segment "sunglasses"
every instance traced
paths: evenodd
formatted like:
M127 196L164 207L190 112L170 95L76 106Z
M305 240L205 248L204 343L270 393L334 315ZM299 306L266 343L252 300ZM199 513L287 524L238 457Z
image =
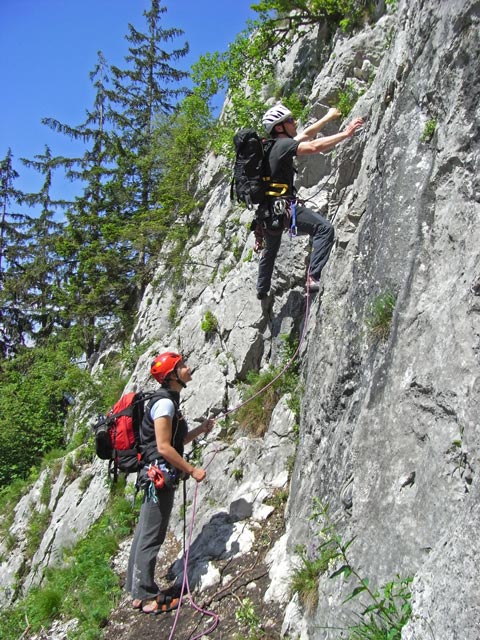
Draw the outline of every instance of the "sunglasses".
M290 117L286 119L285 118L284 122L287 123L291 124L295 122L295 119L292 117Z

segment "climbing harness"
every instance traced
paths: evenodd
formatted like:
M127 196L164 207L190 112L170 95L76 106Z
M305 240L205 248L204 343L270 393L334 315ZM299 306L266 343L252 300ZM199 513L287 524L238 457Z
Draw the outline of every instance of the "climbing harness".
M189 554L192 541L196 510L198 490L198 483L196 483L192 506L192 512L189 531L188 544L185 544L186 514L186 509L184 509L184 558L183 577L178 607L168 640L172 640L177 624L185 592L188 594L191 606L197 611L213 619L209 628L194 636L189 638L189 640L199 640L213 632L220 622L220 616L215 612L202 608L196 604L191 593L188 577L188 566ZM264 387L243 402L234 407L223 412L215 419L224 418L234 413L244 406L249 403L262 394L276 382L292 365L298 356L304 341L306 334L309 309L310 289L309 291L310 269L308 269L306 284L306 296L305 313L302 334L296 350L294 354L277 375ZM219 450L213 452L212 456L208 462L204 467L206 469L212 462ZM186 486L184 482L184 503L186 506Z

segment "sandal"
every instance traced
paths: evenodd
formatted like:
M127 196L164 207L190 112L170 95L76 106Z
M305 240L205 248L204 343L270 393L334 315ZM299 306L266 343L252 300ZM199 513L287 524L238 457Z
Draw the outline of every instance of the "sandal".
M143 602L142 600L138 599L133 599L131 603L132 608L136 610L140 610L142 608Z
M177 609L179 605L180 599L171 596L166 594L159 594L155 600L148 601L142 608L142 612L149 614L154 614L165 613Z

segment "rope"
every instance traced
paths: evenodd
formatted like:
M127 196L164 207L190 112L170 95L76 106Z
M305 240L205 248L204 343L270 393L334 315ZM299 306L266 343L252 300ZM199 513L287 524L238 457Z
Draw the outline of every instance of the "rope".
M188 540L188 544L185 548L185 525L184 528L184 565L182 585L179 600L179 604L168 640L172 640L178 621L184 595L186 590L189 597L191 606L199 612L214 619L209 628L201 633L190 638L190 640L199 640L203 637L210 634L219 625L220 617L217 613L202 608L196 604L191 593L188 577L188 562L193 533L193 529L196 513L196 509L198 490L198 483L196 483L192 507L192 512ZM299 343L295 352L291 358L276 376L266 385L248 399L231 409L225 411L220 417L225 417L237 411L263 393L277 381L291 366L299 354L306 335L310 299L309 282L310 269L308 269L306 285L306 296L305 313L303 329ZM212 462L219 450L216 450L208 462L203 468L207 468ZM184 491L186 491L185 486L184 482Z
M211 626L200 634L198 634L189 640L198 640L204 636L209 634L218 626L220 619L218 614L209 610L203 609L196 604L191 593L188 577L188 562L192 539L195 516L198 491L198 483L196 483L192 508L192 515L189 532L188 545L185 550L184 555L184 571L181 590L179 598L179 605L176 611L176 614L169 638L171 640L174 634L180 613L183 597L186 589L189 597L191 606L202 614L214 618Z

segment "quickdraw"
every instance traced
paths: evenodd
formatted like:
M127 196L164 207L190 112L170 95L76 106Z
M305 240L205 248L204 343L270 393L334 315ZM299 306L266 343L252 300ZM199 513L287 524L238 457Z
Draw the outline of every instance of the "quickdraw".
M295 201L291 201L293 202L290 202L290 225L289 234L291 238L296 236L298 235L298 231L296 221L296 205Z

